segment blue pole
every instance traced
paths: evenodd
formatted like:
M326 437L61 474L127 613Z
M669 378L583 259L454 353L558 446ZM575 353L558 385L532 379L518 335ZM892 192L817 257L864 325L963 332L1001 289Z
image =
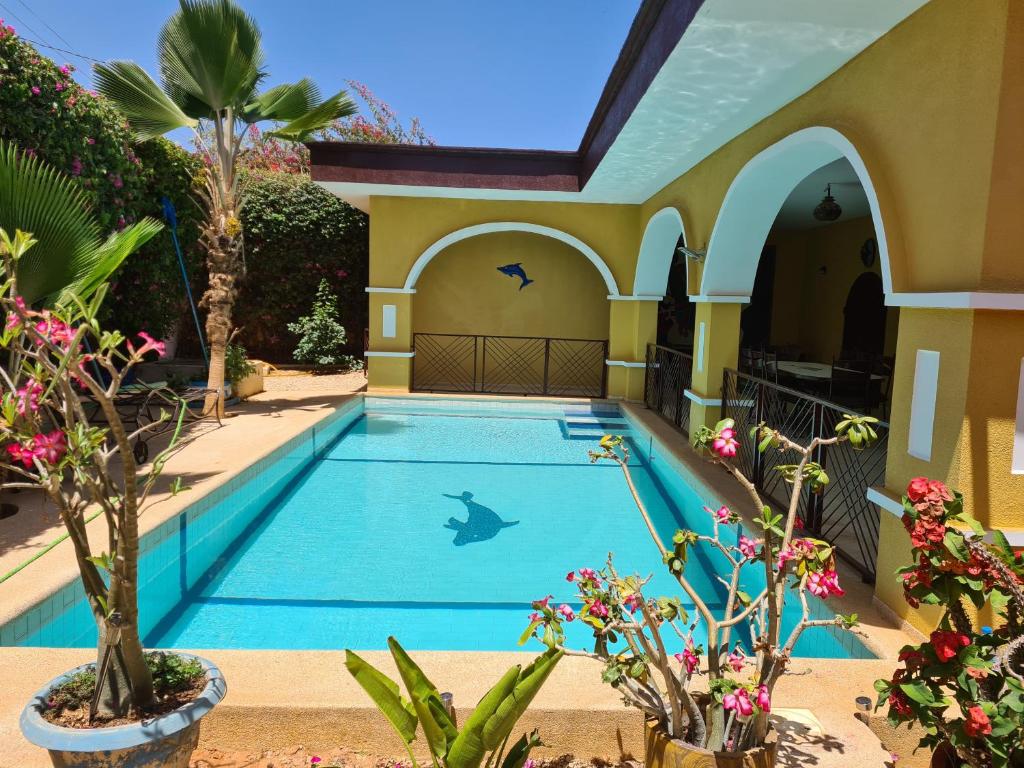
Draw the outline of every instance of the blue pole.
M177 225L176 212L172 202L166 195L162 200L164 215L170 227L171 234L178 260L185 290L194 320L204 360L207 366L209 365L209 358L205 342L203 331L189 282L187 272L177 234Z

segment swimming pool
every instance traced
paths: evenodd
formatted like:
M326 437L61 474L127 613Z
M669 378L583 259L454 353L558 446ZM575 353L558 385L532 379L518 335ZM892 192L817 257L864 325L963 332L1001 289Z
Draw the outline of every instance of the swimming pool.
M630 498L619 469L611 463L590 464L587 452L604 433L627 434L633 450L634 480L665 540L679 527L710 529L698 485L652 436L613 405L558 402L363 397L349 403L228 485L143 537L140 565L140 614L145 642L150 647L278 649L382 649L390 633L414 650L514 650L532 601L552 593L556 602L573 602L574 592L564 574L581 566L601 567L612 548L619 571L654 575L648 595L682 593L660 565L660 556ZM0 629L0 645L89 646L96 642L92 620L76 583ZM852 635L807 632L796 650L804 656L871 657ZM722 586L711 576L721 565L716 552L700 550L690 569L697 588L710 604L723 603ZM575 642L585 644L588 632L577 626Z

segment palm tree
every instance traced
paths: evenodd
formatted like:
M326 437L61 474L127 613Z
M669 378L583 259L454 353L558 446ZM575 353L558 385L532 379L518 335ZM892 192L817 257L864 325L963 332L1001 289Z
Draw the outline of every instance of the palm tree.
M259 91L266 77L260 32L254 20L231 0L180 0L180 9L166 21L157 42L161 81L159 85L135 62L119 61L95 65L96 88L122 111L139 140L147 140L182 127L192 128L207 157L207 177L202 199L207 214L200 240L206 248L209 284L201 302L208 312L206 330L211 355L208 386L216 393L208 396L205 409L223 414L224 357L232 326L232 311L239 281L244 275L243 237L239 214L244 200L235 166L249 126L268 120L278 125L268 134L292 141L300 141L339 118L355 113L355 106L343 90L322 102L316 85L308 78Z
M72 294L87 301L128 256L161 230L163 224L147 218L103 239L98 221L91 212L86 196L74 180L33 156L20 152L14 143L0 141L0 226L10 232L21 231L33 233L39 242L18 262L16 276L19 295L29 304L58 304Z

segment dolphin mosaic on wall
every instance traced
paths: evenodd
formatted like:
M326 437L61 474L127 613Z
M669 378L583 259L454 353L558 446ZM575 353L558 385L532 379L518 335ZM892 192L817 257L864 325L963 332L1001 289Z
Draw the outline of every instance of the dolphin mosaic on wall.
M535 281L528 278L520 262L497 267L499 272L510 277L517 277L521 279L520 290Z

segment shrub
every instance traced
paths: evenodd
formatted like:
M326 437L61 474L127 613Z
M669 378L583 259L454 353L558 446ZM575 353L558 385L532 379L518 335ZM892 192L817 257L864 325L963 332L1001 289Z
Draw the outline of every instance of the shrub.
M135 146L123 116L103 98L82 88L72 79L73 65L59 65L16 36L13 29L0 22L0 139L10 140L25 153L40 157L59 170L75 178L85 192L102 229L108 233L149 215L161 219L161 196L168 195L178 208L181 241L189 265L197 263L198 212L189 197L199 160L168 140ZM151 241L123 265L116 276L100 319L131 334L144 329L160 337L171 330L185 306L179 270L168 231Z
M237 383L246 377L255 372L256 368L250 361L247 355L246 349L241 345L229 343L226 350L225 359L225 376L227 380L233 384Z
M358 369L359 364L355 359L342 353L346 340L345 329L338 320L337 299L331 290L325 277L318 287L311 314L300 318L296 322L288 324L288 329L299 336L299 342L293 353L296 362L312 364L315 372L333 366L345 366Z

